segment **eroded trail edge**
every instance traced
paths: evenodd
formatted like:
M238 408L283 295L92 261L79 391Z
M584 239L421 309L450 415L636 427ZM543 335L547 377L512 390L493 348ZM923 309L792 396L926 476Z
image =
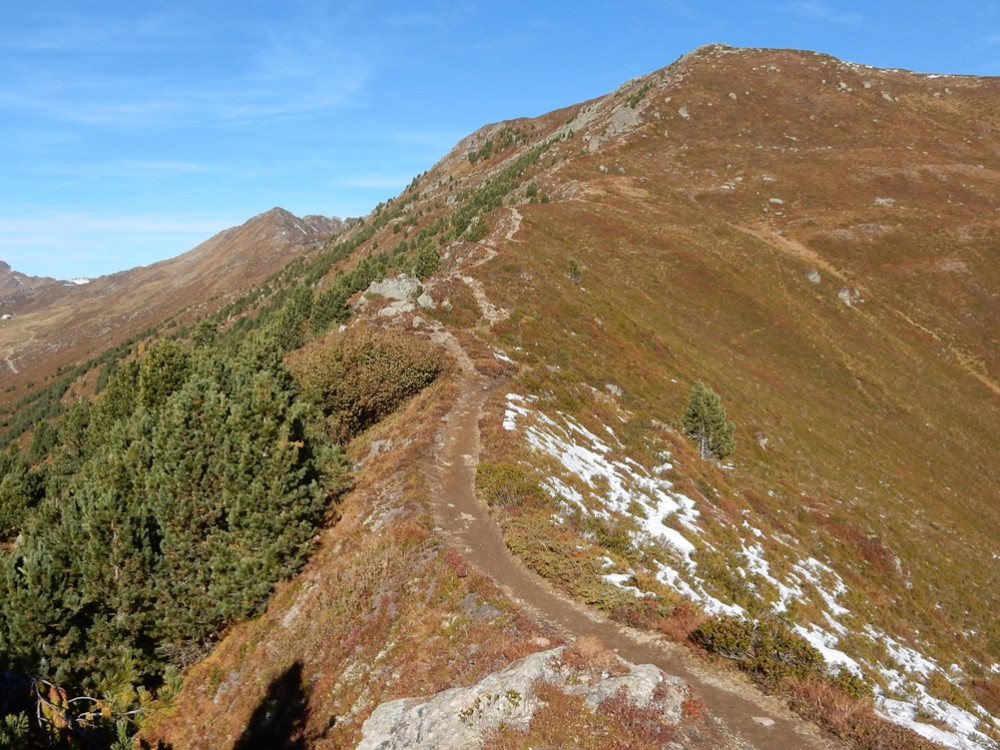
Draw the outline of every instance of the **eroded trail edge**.
M504 384L484 377L475 370L473 363L454 337L440 330L434 337L458 361L460 389L438 441L434 502L442 532L473 567L493 579L513 600L571 640L585 636L595 637L632 663L652 663L669 673L684 678L704 702L712 727L731 740L731 747L767 750L786 747L827 749L844 747L820 736L818 728L794 715L780 700L764 695L750 685L711 670L680 647L654 635L631 630L609 620L562 595L517 560L506 547L499 528L475 494L475 475L480 453L479 422L489 395Z

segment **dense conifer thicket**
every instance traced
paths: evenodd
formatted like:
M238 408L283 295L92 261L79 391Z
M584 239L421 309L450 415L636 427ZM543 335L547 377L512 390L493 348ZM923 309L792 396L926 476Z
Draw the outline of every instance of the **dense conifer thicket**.
M545 142L519 156L473 193L462 195L462 207L411 235L409 204L419 196L415 180L400 199L378 207L369 223L359 222L351 234L293 262L246 295L145 350L162 329L149 330L67 373L0 418L0 746L130 747L140 710L179 687L179 671L202 656L227 626L261 610L275 584L299 569L332 500L345 486L348 468L337 446L380 420L437 377L442 362L432 347L409 336L372 332L320 335L351 317L350 297L393 272L427 278L441 263L440 247L461 237L475 242L489 229L482 217L518 186L551 143ZM330 271L387 225L406 232L394 249L366 256L351 267ZM97 372L98 399L72 401L72 384L91 371Z
M200 321L184 339L166 339L117 364L96 401L81 399L55 424L37 422L29 448L18 450L13 443L0 451L0 745L129 747L141 708L179 686L178 671L201 657L227 626L262 610L275 583L294 574L303 563L333 498L347 486L347 465L337 445L389 413L436 377L441 362L429 345L390 333L328 334L290 361L297 378L285 366L285 356L329 323L316 324L313 291L296 283L274 294L253 319L244 317L223 332L213 319ZM338 275L336 288L341 291L381 275L364 266L345 284Z
M283 348L276 336L261 335L246 339L229 357L216 348L195 348L166 340L120 368L101 398L92 404L83 399L60 421L52 451L36 465L10 447L0 457L0 536L4 543L0 566L0 664L9 692L38 705L53 690L95 697L75 708L126 714L148 691L160 688L173 670L197 658L226 625L259 611L275 582L291 575L303 563L312 539L347 471L339 452L315 427L323 425L319 411L299 394L298 387L282 363ZM11 713L25 706L0 706ZM54 686L40 695L39 684Z

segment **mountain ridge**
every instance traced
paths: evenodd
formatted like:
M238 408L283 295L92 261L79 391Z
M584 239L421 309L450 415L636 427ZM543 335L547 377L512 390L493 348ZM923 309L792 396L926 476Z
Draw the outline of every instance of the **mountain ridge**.
M153 717L144 737L181 746L245 747L260 716L287 702L294 730L287 738L316 748L356 745L365 719L382 703L468 684L570 634L534 619L469 564L475 557L442 530L436 480L458 461L474 463L478 502L513 554L555 588L624 625L682 642L706 623L776 622L818 650L831 671L763 687L853 747L996 747L1000 734L1000 636L994 614L1000 588L997 493L1000 266L993 250L1000 235L999 79L920 74L855 65L809 51L735 49L712 44L598 98L543 115L487 125L468 136L403 192L283 271L281 291L311 300L313 317L331 299L348 332L375 328L444 345L456 368L393 417L345 446L356 467L355 483L302 575L280 587L262 617L234 625L211 654L190 669L172 708ZM727 463L702 460L677 424L692 386L702 381L717 391L736 425L737 451ZM478 449L443 454L439 443L459 421L469 367L492 382L475 417ZM366 293L370 275L418 274L422 304ZM831 692L826 678L870 698ZM310 346L338 345L335 331Z
M16 385L37 379L44 369L81 361L97 351L117 345L149 327L176 317L181 321L196 315L205 315L249 290L299 255L310 244L321 244L349 226L346 220L315 216L300 218L283 209L274 208L222 232L177 257L91 279L86 285L29 277L13 271L0 271L0 312L13 316L0 331L0 359L7 361L9 381Z
M882 714L948 746L993 746L973 725L996 728L996 711L963 715L941 699L956 687L990 692L998 656L988 613L999 583L989 561L996 555L997 430L986 404L995 404L998 266L988 250L999 229L1000 155L995 142L1000 79L945 77L864 67L807 51L731 49L712 45L596 99L541 116L486 125L466 138L395 200L366 218L395 217L357 249L362 258L433 231L442 206L470 207L451 223L460 234L441 246L441 270L423 283L433 300L450 302L433 319L471 331L520 373L510 389L535 404L522 416L498 398L484 419L484 465L545 467L541 493L561 499L537 509L493 507L510 545L535 570L556 570L556 580L579 596L619 601L588 578L585 586L546 549L572 550L547 524L550 516L583 526L578 546L615 538L659 509L610 505L592 474L616 472L610 448L607 468L560 466L560 457L609 451L568 435L602 434L623 423L631 453L652 469L657 444L670 457L666 474L700 514L668 523L667 543L615 562L610 573L667 602L679 588L710 611L798 611L797 628L838 663L862 669L880 692ZM691 382L706 378L721 394L738 426L735 464L720 469L702 465L664 424L681 411ZM523 418L536 424L533 444L506 437L500 425ZM962 662L960 678L945 665ZM672 566L650 561L665 553Z

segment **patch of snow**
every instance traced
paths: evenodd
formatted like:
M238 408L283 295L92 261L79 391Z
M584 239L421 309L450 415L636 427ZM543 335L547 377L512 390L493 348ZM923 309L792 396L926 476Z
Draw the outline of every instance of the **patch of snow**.
M995 743L976 729L979 719L968 712L939 700L932 699L923 702L918 706L912 702L882 698L877 703L877 713L889 720L913 731L926 739L946 747L958 750L979 750L996 747ZM928 714L934 720L945 725L947 729L918 720L920 713Z
M936 671L941 671L936 664L922 655L917 651L901 643L887 634L879 631L869 625L865 627L865 633L878 643L882 644L894 661L898 664L907 672L925 677Z
M835 649L838 639L818 626L813 624L807 628L799 625L794 625L793 630L804 638L821 653L826 663L831 666L842 667L859 676L863 675L861 664L842 651Z
M849 610L839 605L836 601L836 597L847 593L847 586L836 572L829 566L811 557L794 566L793 570L802 575L808 582L812 583L816 591L820 594L831 613L836 616L843 616L849 614ZM824 578L832 582L832 593L827 592L823 585Z
M644 598L647 594L635 586L629 583L632 578L632 574L616 573L609 573L602 576L604 580L615 585L623 590L634 594L636 598Z

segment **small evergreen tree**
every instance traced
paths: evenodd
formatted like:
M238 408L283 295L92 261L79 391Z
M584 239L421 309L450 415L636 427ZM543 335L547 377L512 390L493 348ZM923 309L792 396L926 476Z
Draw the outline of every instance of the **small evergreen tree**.
M415 255L413 261L413 273L420 279L426 279L436 271L440 265L440 256L436 248L426 245L419 250Z
M579 285L581 278L581 269L579 263L574 259L570 259L569 264L569 278L574 285Z
M733 435L735 425L728 420L726 412L717 393L708 386L700 382L692 388L691 395L682 418L682 427L685 433L692 437L698 445L701 458L715 457L723 460L733 453L735 446Z
M311 324L314 333L322 333L329 329L332 325L346 322L350 315L350 309L347 304L349 298L352 292L344 284L343 277L339 277L336 281L317 295L313 305Z

